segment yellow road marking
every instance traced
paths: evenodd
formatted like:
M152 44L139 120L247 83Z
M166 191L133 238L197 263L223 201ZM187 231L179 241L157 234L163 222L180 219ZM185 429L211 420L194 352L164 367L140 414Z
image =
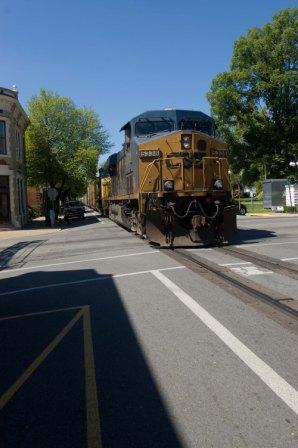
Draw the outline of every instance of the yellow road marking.
M96 381L94 357L91 325L90 310L90 306L82 306L78 307L73 307L57 309L11 316L0 318L0 321L47 314L72 310L80 310L62 330L12 385L0 398L0 411L23 385L54 349L70 331L76 323L83 317L84 347L85 386L86 402L87 438L87 444L88 448L102 448L100 432L100 423Z
M21 318L47 314L72 310L81 309L83 308L83 306L79 306L77 307L73 307L56 309L39 312L30 313L18 315L9 316L0 318L0 321L4 321L9 320Z
M88 448L101 448L102 446L100 434L100 427L99 410L97 392L93 346L91 327L90 309L89 306L84 309L83 319L84 341L84 352L85 374L85 383L86 405L87 429L87 440Z
M57 346L73 327L77 321L81 318L84 312L84 309L81 309L71 320L63 329L50 343L41 353L29 366L21 375L12 385L0 398L0 411L29 378L42 363L53 350Z

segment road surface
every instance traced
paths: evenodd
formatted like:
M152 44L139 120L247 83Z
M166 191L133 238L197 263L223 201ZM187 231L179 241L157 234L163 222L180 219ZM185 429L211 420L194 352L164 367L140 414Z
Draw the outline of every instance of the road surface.
M1 367L0 385L1 429L1 445L6 448L99 448L198 448L295 448L298 442L297 421L298 404L297 393L297 322L294 316L265 303L257 304L216 283L160 250L94 213L90 213L85 221L72 221L61 232L1 241L0 301ZM298 264L298 217L263 218L241 217L235 245L255 253ZM295 304L298 299L297 280L227 254L222 254L212 248L207 250L198 248L191 252L265 288L288 295Z

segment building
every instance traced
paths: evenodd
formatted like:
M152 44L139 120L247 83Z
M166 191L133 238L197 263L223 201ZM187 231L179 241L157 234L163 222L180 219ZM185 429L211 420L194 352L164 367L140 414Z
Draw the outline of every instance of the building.
M29 122L28 118L18 99L18 93L16 88L10 89L0 87L0 226L7 226L11 225L17 228L22 227L26 221L26 189L24 168L25 160L25 155L24 134Z
M43 208L43 197L42 188L40 187L27 186L27 205L36 211L37 213L41 213Z
M298 211L298 183L294 182L296 183L291 184L287 184L285 187L285 194L286 206L288 207L295 208L296 211Z
M286 204L285 195L285 188L287 181L286 179L267 179L263 181L263 208L270 208L274 211L283 211Z

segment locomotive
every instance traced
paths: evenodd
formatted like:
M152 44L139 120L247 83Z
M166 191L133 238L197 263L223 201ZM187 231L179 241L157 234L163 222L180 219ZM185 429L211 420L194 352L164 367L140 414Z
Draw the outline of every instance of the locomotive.
M122 150L110 156L100 171L100 196L99 201L102 212L112 220L146 238L151 242L164 246L187 246L217 243L230 240L236 229L236 219L237 209L232 200L226 144L215 136L215 127L212 118L199 111L164 109L144 112L127 122L121 129L124 133L124 141Z

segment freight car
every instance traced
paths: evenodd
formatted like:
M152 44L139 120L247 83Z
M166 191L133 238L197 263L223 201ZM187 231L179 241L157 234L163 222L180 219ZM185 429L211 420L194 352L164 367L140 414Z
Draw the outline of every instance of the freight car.
M237 209L232 201L227 158L227 145L215 136L213 119L202 112L196 111L165 109L145 112L126 123L121 129L125 134L123 147L121 151L110 156L100 171L101 186L100 203L103 213L111 219L154 242L164 246L184 246L215 243L229 240L236 230L236 217Z
M101 180L97 178L97 179L94 180L89 182L87 186L87 190L85 194L81 199L83 203L89 206L90 208L97 209L99 205L99 201L101 184Z

